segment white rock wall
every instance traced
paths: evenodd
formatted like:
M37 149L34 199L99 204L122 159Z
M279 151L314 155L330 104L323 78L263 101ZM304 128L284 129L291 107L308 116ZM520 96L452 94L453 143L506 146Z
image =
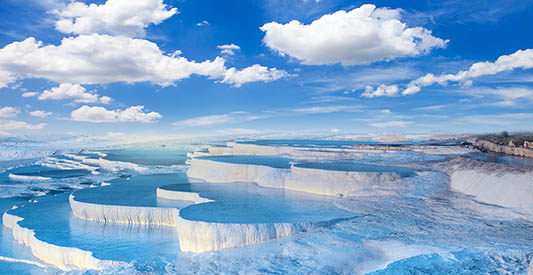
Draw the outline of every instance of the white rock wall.
M18 222L23 220L23 218L6 213L3 216L3 222L4 226L11 229L14 238L20 243L30 247L33 255L43 261L56 266L64 270L79 269L90 269L99 270L119 264L119 262L100 260L93 257L91 252L85 251L78 248L59 246L47 243L36 238L34 231L20 226Z
M464 170L461 169L450 172L450 183L453 190L469 195L474 196L476 200L487 203L516 209L526 214L533 215L533 172L517 172L491 171L480 169L474 169Z
M334 171L319 169L300 168L294 166L289 169L281 169L258 165L234 164L214 161L203 159L193 159L190 167L187 173L189 177L201 179L210 182L254 182L263 187L278 188L296 191L300 191L323 195L330 195L335 196L340 194L346 195L355 190L368 187L375 184L397 180L401 178L400 174L393 172L356 172Z
M185 252L193 252L197 253L222 249L240 247L248 245L257 244L266 241L316 229L321 226L325 226L328 222L320 223L293 223L245 224L212 223L197 221L191 221L178 217L177 222L177 229L180 245L180 249Z
M157 189L156 193L158 198L160 198L172 200L176 200L191 201L197 204L201 203L212 202L213 200L201 197L198 193L190 192L184 192L180 191L168 190L160 188L157 188Z
M131 224L141 224L164 225L175 226L175 220L179 212L177 209L173 208L143 207L96 204L76 201L74 194L71 194L69 198L70 204L74 215L79 218L87 220L103 222L109 222Z

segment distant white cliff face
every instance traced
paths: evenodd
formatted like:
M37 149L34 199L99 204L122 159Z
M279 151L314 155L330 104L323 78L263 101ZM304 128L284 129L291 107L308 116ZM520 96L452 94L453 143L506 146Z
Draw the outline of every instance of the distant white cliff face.
M401 178L400 174L393 172L369 172L347 171L333 171L329 170L293 167L289 169L275 168L259 165L239 164L227 163L205 159L193 158L187 174L189 177L201 179L210 182L253 182L264 187L277 188L331 196L346 195L355 190L386 182L397 180Z

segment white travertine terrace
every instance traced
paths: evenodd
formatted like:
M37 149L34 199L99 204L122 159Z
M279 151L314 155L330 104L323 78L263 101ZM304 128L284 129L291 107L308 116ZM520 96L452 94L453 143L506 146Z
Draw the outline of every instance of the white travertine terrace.
M98 169L98 167L91 166L87 165L81 163L81 160L79 161L67 159L60 159L56 157L48 157L39 163L39 165L51 168L63 169L61 170L70 169L83 169L91 171Z
M231 147L209 147L208 149L209 155L232 155L233 153L233 151Z
M260 243L269 240L279 238L313 230L320 227L329 225L335 222L335 220L323 222L309 223L268 223L250 224L228 223L222 223L195 221L185 219L178 215L176 218L176 228L179 239L180 247L181 251L197 253L245 246ZM196 203L200 203L211 202L212 200L200 197L199 193L175 191L158 188L157 193L158 197L169 199L194 201Z
M270 240L313 230L334 223L335 221L312 223L273 223L243 224L217 223L197 221L191 221L178 217L177 222L177 229L181 250L187 252L196 252L196 253L239 247L256 244Z
M144 167L140 165L128 162L115 161L111 161L101 158L97 159L83 158L85 159L81 159L82 163L92 165L98 166L104 169L112 171L117 171L121 169L126 169L133 170L139 172L145 172L149 170L147 167Z
M178 236L181 251L200 253L201 252L232 248L255 244L274 239L312 230L335 223L338 219L320 222L284 223L269 223L251 224L229 223L219 223L188 220L180 216L178 209L174 208L143 207L104 205L76 201L75 196L71 195L69 199L72 210L76 217L93 221L123 223L144 224L153 224L175 226ZM197 203L206 203L212 201L202 197L197 193L185 194L188 192L175 191L158 188L158 197L172 199L193 201Z
M210 182L253 182L264 187L277 188L296 191L300 191L323 195L347 195L351 192L375 184L397 180L402 177L396 172L369 172L347 171L335 171L319 169L302 168L293 166L289 169L275 168L259 165L239 164L227 163L205 159L193 158L187 174L189 177L201 179Z
M48 177L36 176L32 176L22 175L12 174L12 173L7 176L12 180L23 181L39 181L50 180L52 179Z
M11 229L13 236L18 242L30 247L33 255L44 262L54 265L64 270L81 269L87 269L100 270L119 264L119 262L104 260L100 260L92 256L91 252L82 250L74 247L66 247L54 245L40 240L35 237L34 231L23 227L18 224L18 222L23 220L23 218L5 212L3 216L3 225L6 227Z
M452 189L462 192L462 193L475 196L476 200L484 202L522 210L527 213L533 213L533 173L515 174L508 173L500 174L497 172L460 170L452 173L450 179Z
M82 219L101 222L108 222L130 224L168 225L173 227L175 224L175 220L180 211L174 208L145 207L114 205L109 205L90 203L77 201L74 194L71 194L69 198L70 205L75 216Z
M473 152L473 149L458 147L426 145L404 146L391 146L377 145L355 144L351 147L336 148L326 147L271 146L267 145L262 145L227 142L226 147L212 147L208 148L208 153L199 151L187 154L188 158L204 156L235 155L259 155L266 156L285 155L295 159L318 160L331 158L338 159L351 159L361 157L369 153L393 153L399 151L412 151L419 152L426 155L463 154Z
M201 197L198 193L192 192L186 192L170 190L165 189L161 188L157 188L156 192L156 196L159 198L167 199L172 200L191 201L197 204L201 203L212 202L213 200Z
M482 162L475 160L463 158L457 158L452 161L452 166L447 169L450 180L451 189L465 194L474 196L476 200L487 203L512 208L524 213L533 213L533 168L523 167L518 168L502 164Z
M191 162L191 166L187 172L187 175L192 178L196 178L204 180L208 182L254 182L265 187L284 188L284 179L290 171L289 169L281 169L258 165L235 164L209 160L205 159L194 158Z
M337 171L318 169L303 168L293 166L288 177L285 178L285 189L312 193L316 194L333 196L340 195L347 195L353 191L369 187L373 185L385 182L389 182L401 179L401 176L395 172L369 172L347 171Z

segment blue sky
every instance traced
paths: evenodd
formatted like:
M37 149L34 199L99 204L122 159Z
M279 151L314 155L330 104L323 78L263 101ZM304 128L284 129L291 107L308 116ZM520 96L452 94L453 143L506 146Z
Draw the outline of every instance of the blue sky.
M4 136L93 135L145 134L149 135L244 134L279 132L309 133L314 132L338 134L374 132L429 133L467 133L508 130L513 131L533 130L533 49L532 23L533 5L530 1L432 1L377 1L373 2L322 0L209 1L141 0L135 2L120 0L94 1L29 1L3 0L0 14L0 134Z

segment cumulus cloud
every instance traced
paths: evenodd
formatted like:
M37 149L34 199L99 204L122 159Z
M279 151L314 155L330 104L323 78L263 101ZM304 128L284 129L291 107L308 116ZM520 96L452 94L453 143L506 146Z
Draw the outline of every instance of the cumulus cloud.
M427 74L409 82L405 88L401 93L403 95L410 95L418 93L422 88L436 84L445 85L449 82L461 82L463 86L468 87L472 85L472 79L484 76L491 75L506 71L511 71L517 69L529 69L533 68L533 49L528 49L524 50L519 50L512 54L500 56L495 62L479 62L472 64L468 70L460 71L455 74L440 74L442 75ZM380 85L387 88L392 86ZM381 96L389 96L391 95L384 94Z
M159 113L155 112L151 112L147 113L143 111L144 106L132 106L126 109L122 110L118 109L114 110L109 110L103 107L90 107L85 105L71 112L71 119L76 121L95 122L141 122L143 123L154 122L158 120L162 117Z
M221 57L201 62L190 61L183 57L176 54L165 55L155 43L142 39L135 39L127 37L117 37L106 35L93 34L74 37L64 38L59 45L46 45L32 37L20 42L14 42L0 49L0 71L6 72L8 77L0 77L0 87L5 86L11 81L18 78L43 78L59 83L100 84L119 82L133 83L138 82L150 82L165 86L172 85L177 81L187 78L194 74L204 76L237 86L254 81L272 81L288 75L285 71L256 65L240 70L233 68L228 69L225 65L225 59Z
M17 108L13 107L3 107L1 108L0 109L0 119L11 118L13 118L17 116L20 112Z
M8 120L1 120L0 123L0 130L38 130L43 128L47 125L46 123L34 124L30 124L22 121Z
M229 84L235 87L239 87L243 84L251 82L258 82L256 81L268 82L291 76L287 72L283 70L279 70L275 68L270 68L257 64L256 64L241 70L234 68L227 69L224 73L224 77L220 82Z
M236 53L233 51L237 51L240 50L240 47L234 44L226 44L224 45L220 45L216 47L220 49L221 49L221 54L233 55Z
M30 115L35 117L44 118L45 118L51 115L52 113L53 112L48 112L40 110L37 110L29 112Z
M399 89L397 85L391 85L389 86L385 85L381 85L374 89L374 88L370 86L366 86L364 93L360 96L370 98L384 96L395 96L399 94Z
M148 25L152 24L156 25L176 14L179 11L175 8L168 9L167 5L163 4L163 0L137 0L133 1L127 0L107 0L104 4L98 5L93 3L88 5L84 3L76 1L72 2L61 10L54 11L60 17L55 26L57 30L64 33L85 34L95 34L93 33L133 36L138 35L144 35L144 30Z
M174 126L185 128L194 127L199 127L225 124L256 120L257 119L264 118L264 116L260 116L251 114L247 112L230 112L232 113L216 115L201 116L179 121L173 123Z
M428 53L434 48L441 48L446 46L447 41L433 36L430 30L420 27L408 28L405 23L401 22L400 9L377 8L373 5L367 4L347 12L342 10L331 14L327 14L307 25L295 20L285 24L274 22L268 23L259 28L265 33L264 42L266 46L283 56L287 55L295 58L307 65L317 65L341 63L343 65L352 65L367 64L383 60L389 60L402 57L415 56Z
M109 104L112 99L106 96L100 96L95 93L91 93L87 92L85 88L78 84L62 83L58 87L54 87L49 90L46 90L41 94L38 97L39 100L56 100L73 99L73 102L80 103L96 103Z
M8 84L16 81L16 78L11 74L7 71L0 68L0 88L8 87L7 86Z
M395 127L405 127L414 123L413 121L407 121L397 120L393 120L395 121L380 122L374 123L370 123L369 126L378 128Z

